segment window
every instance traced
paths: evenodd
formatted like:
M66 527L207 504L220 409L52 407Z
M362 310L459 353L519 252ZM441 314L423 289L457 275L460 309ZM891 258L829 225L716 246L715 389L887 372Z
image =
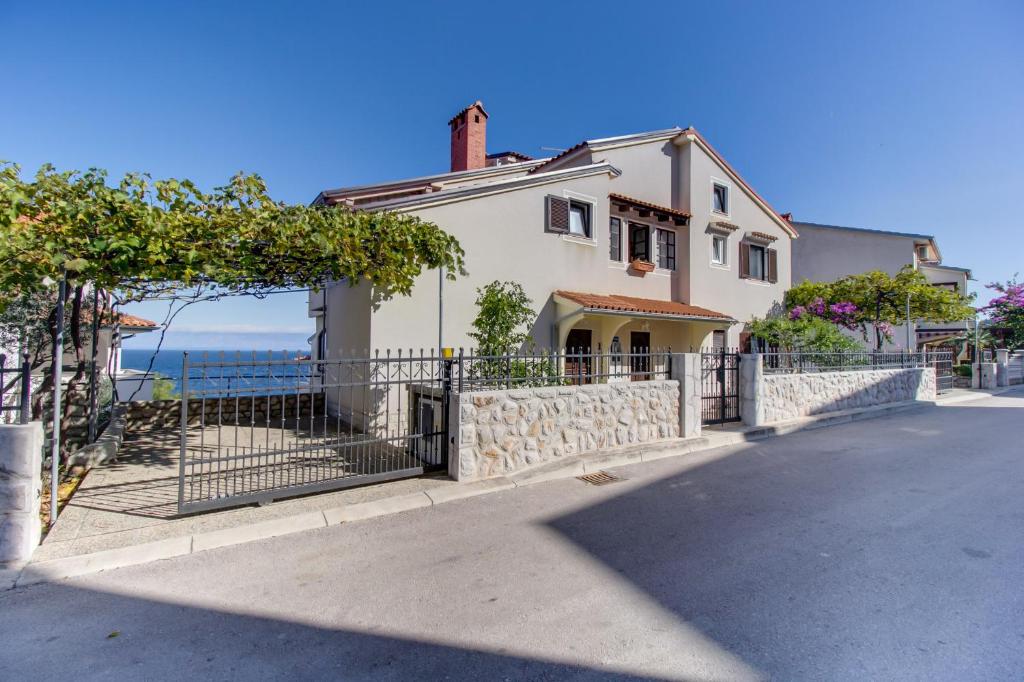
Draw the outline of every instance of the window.
M726 332L723 330L713 330L712 344L713 348L718 349L724 349L726 340Z
M765 280L765 247L757 245L749 245L749 275L751 279L760 280Z
M728 188L726 185L715 182L717 183L713 183L713 210L718 213L723 214L728 214L729 210L728 193Z
M674 270L676 267L676 236L675 231L658 228L656 233L658 252L658 267L663 269Z
M622 262L621 235L621 220L613 216L610 220L609 236L610 238L610 246L609 257L611 261Z
M922 261L926 261L929 260L929 253L927 245L920 245L917 247L918 259Z
M591 234L590 227L590 205L586 203L573 200L571 200L569 211L569 233L575 235L589 238Z
M645 225L634 223L629 223L629 261L638 260L650 262L649 241L649 228Z
M712 235L711 263L718 265L726 265L727 243L727 237L720 235Z
M740 242L740 278L774 283L778 282L778 268L777 251L756 243Z
M549 232L574 235L587 238L591 238L591 225L592 207L590 203L553 195L545 197L545 230Z

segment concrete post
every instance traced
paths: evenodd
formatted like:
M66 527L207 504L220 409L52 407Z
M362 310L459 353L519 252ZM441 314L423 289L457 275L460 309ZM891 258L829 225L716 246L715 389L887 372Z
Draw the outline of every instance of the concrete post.
M761 389L763 382L763 356L759 354L743 354L740 359L739 371L740 375L740 414L742 423L748 426L761 426L765 421L764 409L761 400Z
M701 357L700 353L673 353L671 361L671 378L679 382L680 390L679 413L679 433L681 438L692 438L699 437L701 433L701 402L702 396Z
M991 362L984 362L975 366L981 370L977 374L979 380L979 384L978 388L985 389L993 389L997 388L997 363Z
M28 561L39 542L41 533L40 509L41 491L42 451L44 440L43 428L39 421L22 425L0 425L0 565Z
M1009 349L996 349L996 382L998 387L1009 386Z

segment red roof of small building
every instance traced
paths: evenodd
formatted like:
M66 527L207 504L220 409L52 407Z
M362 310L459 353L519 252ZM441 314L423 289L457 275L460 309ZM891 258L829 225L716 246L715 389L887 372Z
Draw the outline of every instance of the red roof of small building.
M555 294L590 309L653 314L675 316L686 318L704 318L711 320L732 321L731 317L722 313L676 301L668 301L617 295L604 295L587 293L562 291L558 290Z

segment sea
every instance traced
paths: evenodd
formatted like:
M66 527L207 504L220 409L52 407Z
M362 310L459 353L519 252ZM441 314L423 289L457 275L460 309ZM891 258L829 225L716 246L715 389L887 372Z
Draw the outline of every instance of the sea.
M173 381L176 394L181 390L184 354L188 353L190 364L206 361L213 362L220 362L222 357L225 362L257 363L268 360L293 359L297 357L308 357L308 350L278 351L241 351L237 353L218 350L184 350L162 349L154 355L154 351L150 349L122 349L121 364L122 368L144 371L148 369L152 359L152 372ZM193 368L190 372L190 392L200 389L214 389L223 382L219 379L220 370L211 370L207 379L203 380L202 373ZM252 371L257 366L250 366L247 370ZM226 370L229 375L231 370Z

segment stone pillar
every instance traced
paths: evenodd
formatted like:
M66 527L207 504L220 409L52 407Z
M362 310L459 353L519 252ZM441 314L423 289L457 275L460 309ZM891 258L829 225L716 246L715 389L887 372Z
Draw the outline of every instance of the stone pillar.
M39 544L41 531L40 513L43 430L40 421L24 425L0 425L0 565L27 561Z
M984 362L975 366L981 370L977 374L979 378L979 384L978 388L985 389L993 389L997 388L997 363L991 362Z
M671 357L671 378L679 382L680 391L679 412L679 433L681 438L692 438L699 437L701 433L701 402L702 394L701 355L697 353L673 353Z
M999 387L1009 386L1009 349L996 349L996 382Z
M748 426L758 426L765 423L765 418L763 406L761 399L761 390L763 382L763 356L759 354L745 354L740 357L739 373L740 377L740 414L742 423Z

